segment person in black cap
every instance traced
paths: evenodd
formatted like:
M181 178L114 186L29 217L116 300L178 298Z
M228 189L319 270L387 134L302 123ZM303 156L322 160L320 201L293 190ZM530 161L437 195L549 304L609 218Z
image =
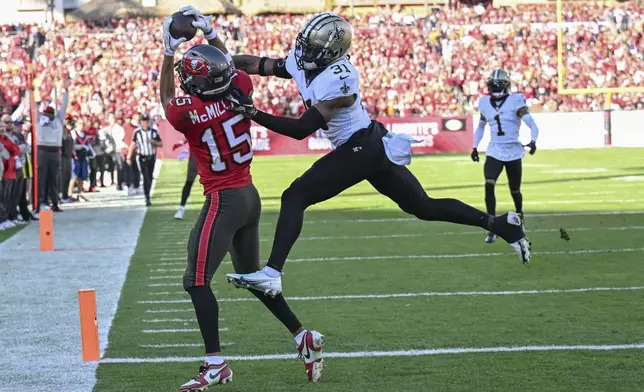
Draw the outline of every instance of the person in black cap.
M132 158L136 149L138 156L138 160L144 183L144 190L146 201L146 206L151 206L150 193L156 159L156 149L162 147L162 141L158 131L155 127L151 126L150 115L146 113L141 115L141 122L138 128L134 131L133 138L129 148L127 159L128 166L132 164Z

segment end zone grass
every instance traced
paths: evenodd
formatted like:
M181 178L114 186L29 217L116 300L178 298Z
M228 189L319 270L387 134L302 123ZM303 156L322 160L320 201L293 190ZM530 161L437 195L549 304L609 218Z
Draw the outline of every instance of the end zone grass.
M306 327L326 333L328 352L340 353L421 350L448 348L623 345L644 343L644 312L644 157L644 149L606 149L549 152L544 150L524 160L524 196L529 234L536 252L530 267L523 266L502 241L486 246L483 231L448 224L420 222L398 211L394 204L364 183L307 211L305 228L287 263L284 287L291 306ZM301 363L296 359L231 361L235 382L222 388L228 391L540 391L640 391L644 380L644 351L638 349L592 351L536 351L465 353L418 356L328 358L323 381L309 386ZM175 362L170 358L199 358L204 352L189 298L183 291L181 277L185 264L185 243L203 200L196 184L185 221L172 220L185 176L185 162L165 163L157 185L153 208L148 211L122 293L105 358L116 360L133 357L147 359L150 363L104 363L99 366L96 392L177 390L179 385L196 375L199 362ZM248 356L296 353L289 333L250 294L227 285L223 277L232 267L225 263L212 282L219 300L224 355ZM456 197L483 209L482 164L472 163L466 155L415 157L412 168L432 197ZM314 161L312 157L255 158L253 176L263 198L262 257L268 257L282 190ZM512 203L503 174L497 187L498 212L511 210ZM559 239L560 227L570 232L570 243Z

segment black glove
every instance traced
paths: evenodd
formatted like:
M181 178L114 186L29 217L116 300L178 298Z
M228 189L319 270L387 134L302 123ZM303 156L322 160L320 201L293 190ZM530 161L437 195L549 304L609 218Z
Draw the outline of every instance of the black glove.
M226 98L234 105L230 108L228 110L244 115L244 117L248 118L252 118L257 114L257 110L254 106L251 96L247 96L242 90L234 86L233 88Z
M476 148L473 148L471 154L471 158L473 162L479 162L479 156L478 152Z
M537 149L535 141L532 141L526 145L525 146L525 147L529 147L529 153L530 155L534 155Z

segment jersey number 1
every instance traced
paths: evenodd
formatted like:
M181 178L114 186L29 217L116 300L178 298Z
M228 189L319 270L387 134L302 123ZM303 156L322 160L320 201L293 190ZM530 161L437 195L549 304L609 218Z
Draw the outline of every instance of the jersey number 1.
M500 121L500 116L498 113L495 117L495 119L497 123L497 128L498 128L497 132L497 136L504 136L505 134L502 129L501 120Z
M250 160L253 156L251 139L248 133L244 133L237 137L234 132L233 127L244 119L243 115L239 114L221 123L222 127L231 152L245 143L249 146L249 153L243 154L239 151L232 153L232 159L235 163L240 165ZM223 172L227 170L228 166L226 162L222 160L221 153L213 134L213 129L210 127L204 131L201 141L208 146L212 160L211 169L214 172Z

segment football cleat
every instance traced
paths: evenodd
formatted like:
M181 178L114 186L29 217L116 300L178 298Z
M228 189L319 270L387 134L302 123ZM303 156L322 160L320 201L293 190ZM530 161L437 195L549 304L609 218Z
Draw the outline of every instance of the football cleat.
M321 377L324 365L324 360L322 354L324 343L324 336L316 331L307 331L304 336L298 348L299 358L303 360L308 379L311 382L317 382Z
M514 252L519 256L523 264L529 263L531 256L531 244L526 235L523 226L523 222L519 214L513 212L509 212L501 216L494 217L493 226L495 233L509 243Z
M497 235L489 231L485 239L485 243L489 244L493 243L497 239Z
M184 210L185 210L184 206L179 206L176 213L175 212L174 219L180 220L183 220L184 218Z
M247 274L238 274L234 273L226 274L226 278L229 283L231 283L238 288L242 288L251 289L262 292L273 297L281 293L282 292L281 277L276 277L274 278L269 276L262 270L256 272Z
M228 364L225 362L219 365L213 365L205 363L200 367L198 376L182 385L179 390L181 392L200 392L205 390L214 385L225 384L233 381L233 373Z

